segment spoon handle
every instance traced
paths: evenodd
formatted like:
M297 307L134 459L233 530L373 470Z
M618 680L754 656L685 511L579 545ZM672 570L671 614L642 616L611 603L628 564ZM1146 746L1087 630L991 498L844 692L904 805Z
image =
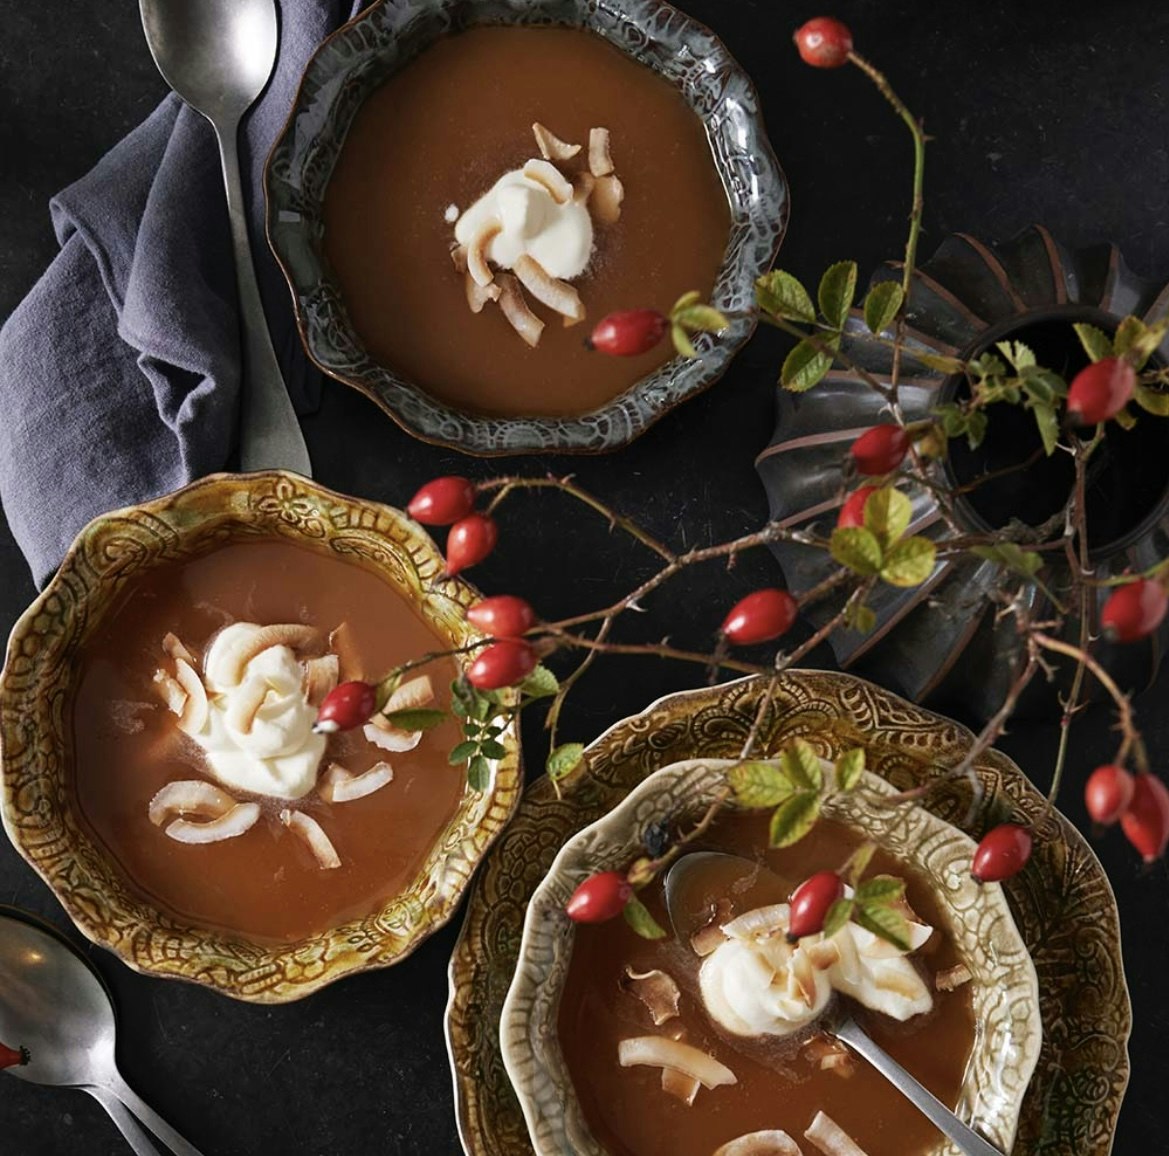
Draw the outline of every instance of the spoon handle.
M123 1105L110 1091L104 1088L89 1086L83 1089L102 1105L136 1155L137 1156L160 1156L158 1151L127 1109Z
M122 1106L132 1114L177 1156L203 1156L198 1150L180 1135L132 1090L116 1071L107 1081L105 1090L118 1100Z
M943 1134L957 1145L966 1156L1003 1156L1000 1150L976 1133L935 1097L914 1077L880 1047L852 1020L846 1019L833 1027L832 1034L844 1042L877 1069L889 1082L918 1108Z
M213 122L219 142L233 244L244 356L240 432L240 468L245 472L281 467L311 478L311 464L302 432L274 352L256 279L248 234L237 144L238 123L221 124Z

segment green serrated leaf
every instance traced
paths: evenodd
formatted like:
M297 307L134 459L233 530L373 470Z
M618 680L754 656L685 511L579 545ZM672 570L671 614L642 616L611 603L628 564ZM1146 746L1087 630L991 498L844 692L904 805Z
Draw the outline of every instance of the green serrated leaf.
M864 748L853 748L840 756L835 762L835 777L838 788L845 791L852 791L859 782L865 767L866 756Z
M445 711L425 708L408 708L387 713L384 717L392 725L404 731L412 732L417 731L427 731L440 725L449 717Z
M1053 406L1048 404L1035 404L1032 409L1046 455L1050 457L1058 446L1060 430L1059 419Z
M780 765L789 779L799 790L820 792L823 785L823 770L819 759L814 750L805 740L797 738L780 754Z
M943 431L947 437L957 437L963 435L968 428L969 416L961 407L955 404L949 403L937 407L933 413L942 421Z
M477 741L465 740L455 746L450 752L448 756L448 762L452 765L456 765L465 762L473 756L478 750L478 745Z
M988 416L981 410L975 410L968 415L966 432L968 444L971 449L976 449L984 440L988 426Z
M971 553L986 560L994 562L1023 577L1031 578L1041 569L1044 563L1041 555L1037 552L1025 550L1014 542L1003 542L992 545L976 546L971 548Z
M826 939L834 935L847 925L852 916L855 903L853 899L847 898L841 898L833 903L829 909L822 930L823 934Z
M870 840L866 840L850 856L845 874L845 879L849 886L856 888L867 869L876 851L876 844Z
M850 604L846 608L845 625L851 629L863 634L867 634L874 629L877 623L877 615L871 608L862 603Z
M1169 317L1163 318L1149 326L1138 318L1130 316L1123 319L1118 326L1112 350L1116 356L1124 356L1139 371L1162 342L1169 327Z
M846 322L855 298L857 279L857 263L850 260L833 264L824 273L818 286L818 299L821 312L830 326L837 330L842 329Z
M560 690L560 684L555 674L543 664L539 664L527 677L520 686L521 695L530 700L536 700L554 695Z
M674 312L672 319L675 324L679 325L688 332L720 332L729 326L729 322L723 313L708 304L692 304Z
M905 894L905 881L886 875L879 875L861 883L856 889L855 898L860 905L888 905L899 901Z
M936 559L936 546L930 539L919 536L914 536L900 541L891 548L880 571L881 579L890 585L907 588L920 585L928 579L933 571Z
M865 527L839 527L833 530L830 540L830 552L834 560L854 573L866 577L877 574L881 571L884 561L884 553L876 536Z
M1002 341L995 344L1011 365L1019 372L1037 364L1034 352L1024 343L1020 341Z
M700 302L702 298L701 292L697 290L693 290L682 295L675 303L671 311L671 316L690 306Z
M507 748L494 739L488 739L481 743L481 750L483 754L489 758L498 760L506 757L507 753Z
M480 722L485 722L492 716L496 705L495 701L484 692L476 690L474 700L471 707L471 718Z
M1169 393L1156 391L1138 383L1135 388L1133 397L1136 403L1147 412L1156 416L1164 417L1169 416Z
M468 764L467 779L469 787L476 792L482 792L489 786L491 778L491 770L489 761L483 755L475 755Z
M969 362L969 369L977 379L983 380L1003 377L1006 373L1007 367L1003 360L988 351Z
M667 933L657 922L641 900L635 896L631 896L623 910L624 920L641 937L650 940L658 940L666 937Z
M895 281L883 281L872 286L864 300L864 317L866 325L872 334L879 335L891 326L901 308L904 296L901 284Z
M671 336L674 347L679 355L690 360L697 360L699 356L696 348L683 327L674 323L671 327Z
M959 359L951 356L915 350L909 355L915 360L936 371L949 375L961 373L966 369L966 364Z
M577 741L560 745L549 753L546 763L546 771L550 779L557 781L564 778L579 766L583 758L584 746Z
M1139 341L1145 332L1145 325L1140 319L1134 316L1126 316L1118 325L1113 342L1113 355L1118 356L1123 356Z
M1112 419L1124 430L1131 430L1137 425L1137 417L1125 407L1115 414Z
M770 845L776 848L787 847L799 841L810 832L819 817L821 802L818 793L802 792L794 795L776 808L771 817L769 828Z
M1085 352L1093 363L1112 355L1112 341L1102 330L1090 324L1083 322L1073 323L1073 328L1077 335Z
M756 302L760 309L773 316L796 322L812 323L816 320L815 308L807 291L799 280L783 270L775 270L758 277L755 288Z
M783 387L792 392L804 392L812 388L822 380L832 367L833 359L829 354L822 352L808 339L799 342L788 354L783 363L780 380ZM829 340L822 344L832 344Z
M789 797L797 789L789 776L775 763L750 761L737 764L728 771L728 777L736 802L746 808L754 809L775 807Z
M899 912L889 907L880 905L862 905L858 904L854 912L854 919L860 926L904 952L911 951L908 923Z
M894 487L886 486L875 491L866 501L863 513L864 527L876 537L883 551L887 550L903 536L910 523L912 515L912 504L909 498Z

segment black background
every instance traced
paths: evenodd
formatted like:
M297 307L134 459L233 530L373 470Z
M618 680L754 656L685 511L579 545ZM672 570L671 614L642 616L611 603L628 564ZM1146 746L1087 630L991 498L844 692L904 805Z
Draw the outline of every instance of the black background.
M852 25L858 49L880 64L931 132L923 257L952 229L998 241L1037 221L1070 246L1114 240L1139 275L1169 280L1169 137L1166 133L1169 11L1143 2L913 3L908 0L840 0L834 12ZM88 950L117 995L121 1015L120 1062L129 1082L208 1156L256 1153L444 1153L457 1151L442 1023L452 926L393 970L354 978L290 1007L249 1008L195 987L135 976L104 951ZM678 545L717 541L760 525L767 508L751 463L772 430L774 377L784 344L771 333L758 335L718 387L669 416L629 450L600 459L479 462L416 443L358 394L330 383L321 412L305 424L318 479L334 488L403 505L420 482L437 473L572 470L582 482ZM163 96L131 3L0 0L0 317L11 311L55 252L46 200L85 171ZM830 261L855 257L864 275L901 250L910 179L910 146L903 127L855 70L816 72L801 65L788 38L816 8L767 0L686 0L685 7L720 33L761 89L771 140L791 183L794 213L779 263L812 282ZM511 502L501 513L502 546L473 576L483 590L527 595L548 618L596 607L623 593L651 564L640 550L549 494ZM1169 1021L1163 981L1169 941L1166 867L1145 875L1118 835L1098 848L1118 893L1136 1025L1131 1045L1134 1071L1115 1144L1121 1154L1163 1152ZM82 1094L0 1083L0 1151L18 1156L119 1156L127 1150L98 1107ZM657 597L632 634L702 643L737 596L777 576L770 557L760 553L729 574L718 568L692 574ZM575 695L564 719L564 737L586 740L665 691L694 684L695 673L655 662L609 660ZM1086 823L1078 788L1088 770L1110 754L1109 718L1097 710L1078 728L1064 807L1076 823ZM64 927L66 919L49 892L6 844L0 847L0 899L31 908ZM0 527L0 631L6 633L35 592L8 532ZM1054 726L1018 725L1002 746L1044 786L1055 745ZM1169 753L1164 680L1138 700L1155 761ZM542 734L529 729L530 763L541 762Z

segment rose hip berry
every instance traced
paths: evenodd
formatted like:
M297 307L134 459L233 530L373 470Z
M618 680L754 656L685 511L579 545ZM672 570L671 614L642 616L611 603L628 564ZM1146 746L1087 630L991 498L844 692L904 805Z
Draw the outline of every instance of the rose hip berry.
M521 637L537 623L538 619L531 605L525 599L508 595L500 595L483 599L467 611L467 620L485 633L500 639L513 639Z
M721 626L721 633L730 642L739 645L749 645L772 640L788 631L797 617L798 604L789 592L775 588L765 588L748 595L734 605Z
M996 882L1010 878L1019 872L1027 862L1032 852L1032 837L1028 829L1017 824L1007 823L998 826L989 831L980 842L973 858L972 876L977 883Z
M1161 858L1169 844L1169 788L1156 776L1150 773L1141 773L1135 776L1133 795L1127 811L1120 818L1121 827L1130 844L1141 854L1145 863L1150 864Z
M593 875L578 886L566 905L565 910L571 920L580 923L598 923L610 920L621 914L633 894L633 889L625 875L614 870Z
M459 520L451 527L448 537L446 551L446 576L452 576L484 560L493 550L498 538L498 529L493 519L487 514L475 512Z
M837 528L855 528L864 526L864 509L869 497L878 490L878 486L867 485L857 488L844 502L838 515Z
M669 325L669 320L659 312L649 309L638 309L610 313L598 322L587 341L589 347L605 354L616 356L636 356L646 353L658 345L666 333Z
M1125 406L1133 394L1136 382L1135 370L1128 362L1120 358L1110 357L1091 364L1079 372L1070 383L1067 400L1068 415L1081 424L1093 425L1111 419Z
M492 644L481 651L469 667L466 676L471 685L481 690L493 690L515 685L523 681L538 666L538 655L528 643L517 640L504 640Z
M474 509L475 487L468 479L457 476L444 476L432 480L418 490L407 506L407 511L414 520L425 525L449 525L467 516Z
M836 68L845 64L853 47L852 35L848 27L838 20L828 17L819 17L808 21L796 31L793 38L802 59L811 66L821 68Z
M313 728L314 732L330 734L364 725L374 714L377 703L376 688L368 683L357 681L350 681L338 685L326 695L321 704Z
M800 938L818 933L822 930L829 911L833 904L844 896L844 883L834 871L823 871L813 875L797 887L791 896L789 926L787 938L790 943L796 943Z
M1132 800L1135 787L1134 778L1124 767L1114 764L1105 764L1095 769L1085 784L1085 803L1087 811L1093 822L1102 826L1112 826L1126 812Z
M910 439L904 428L894 424L881 424L870 429L860 436L849 449L858 473L868 476L876 476L890 473L900 465L909 449Z
M1101 623L1105 636L1111 641L1126 643L1142 639L1153 633L1163 621L1169 608L1169 595L1160 583L1149 579L1139 579L1119 587L1108 597L1101 611Z
M15 1049L0 1042L0 1070L11 1067L26 1065L30 1062L30 1055L27 1049L22 1047Z

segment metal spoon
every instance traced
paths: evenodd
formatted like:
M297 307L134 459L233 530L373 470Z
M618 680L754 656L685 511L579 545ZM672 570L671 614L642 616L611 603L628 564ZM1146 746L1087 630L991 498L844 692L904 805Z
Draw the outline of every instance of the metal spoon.
M32 1055L29 1064L5 1069L18 1078L44 1085L77 1088L87 1092L101 1103L138 1156L159 1156L156 1149L135 1121L140 1121L177 1156L201 1156L198 1151L163 1120L128 1087L117 1070L115 1058L115 1017L110 995L94 968L59 933L17 909L0 906L0 1038L12 1046L25 1046Z
M311 477L311 465L305 441L273 350L252 263L236 142L241 118L266 85L276 58L278 33L275 0L140 0L140 11L150 52L161 74L178 95L210 121L217 133L233 241L244 347L244 363L239 463L244 471L281 467Z
M1000 1150L976 1133L865 1033L841 1007L838 999L818 1026L837 1038L866 1060L967 1156L1003 1156ZM694 930L695 913L686 911L682 902L683 882L697 870L709 871L713 866L748 887L762 883L780 895L785 895L788 889L784 881L759 863L739 856L714 852L695 852L681 856L671 867L663 883L667 911L676 936L688 943ZM735 882L730 882L730 890L735 891Z

